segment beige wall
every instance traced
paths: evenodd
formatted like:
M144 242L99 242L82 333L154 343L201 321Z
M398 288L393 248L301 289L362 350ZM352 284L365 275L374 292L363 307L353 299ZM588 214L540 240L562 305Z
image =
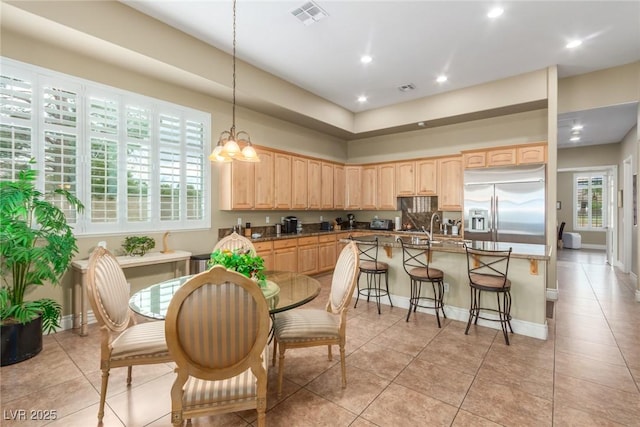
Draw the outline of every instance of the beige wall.
M624 169L623 164L626 158L631 157L632 174L637 176L638 172L638 145L639 147L638 129L637 124L625 137L620 144L619 156L618 163L621 165L618 170L618 188L623 190L624 193L628 192L632 192L633 188L627 188L624 177ZM632 254L638 254L638 224L633 224L633 213L630 218L626 218L624 214L625 210L627 211L624 206L617 209L618 219L618 232L619 251L623 250L623 244L625 236L631 238L631 244ZM638 258L632 255L631 260L631 271L638 276ZM624 221L630 221L632 233L630 236L625 235Z

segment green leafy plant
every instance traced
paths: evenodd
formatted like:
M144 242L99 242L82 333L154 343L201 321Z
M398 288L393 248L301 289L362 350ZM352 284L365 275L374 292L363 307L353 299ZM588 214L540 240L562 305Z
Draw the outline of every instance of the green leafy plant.
M155 240L149 237L145 236L130 236L125 238L125 240L122 246L124 250L126 255L137 255L142 256L151 249L155 248Z
M43 286L46 282L57 285L78 250L72 227L68 224L64 213L60 208L50 201L52 197L60 198L76 211L81 212L84 208L83 204L71 193L63 189L57 189L49 193L42 193L36 187L37 170L31 168L18 172L16 181L0 180L0 272L3 276L0 291L0 324L25 323L42 314L43 330L48 333L56 330L59 326L61 307L56 301L47 298L31 301L24 301L25 294L34 286ZM30 166L36 163L31 159Z
M208 263L210 267L219 264L229 269L234 270L250 278L256 278L261 287L265 282L265 276L263 272L264 268L264 260L262 257L255 255L250 251L243 249L230 250L228 249L218 249L212 253Z

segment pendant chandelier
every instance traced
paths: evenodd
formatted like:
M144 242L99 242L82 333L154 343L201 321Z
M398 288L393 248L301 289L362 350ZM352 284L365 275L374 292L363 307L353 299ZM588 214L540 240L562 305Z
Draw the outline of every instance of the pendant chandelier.
M236 131L235 121L236 101L236 0L233 0L233 55L232 60L233 66L232 89L232 125L230 130L221 132L217 145L209 156L209 160L217 162L230 162L234 160L249 162L260 162L259 158L251 142L249 134L244 131Z

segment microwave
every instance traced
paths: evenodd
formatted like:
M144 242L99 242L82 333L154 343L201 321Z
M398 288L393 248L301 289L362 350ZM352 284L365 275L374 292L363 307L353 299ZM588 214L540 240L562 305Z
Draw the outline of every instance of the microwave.
M393 221L389 219L373 219L370 223L370 227L368 227L372 230L393 230L394 226Z

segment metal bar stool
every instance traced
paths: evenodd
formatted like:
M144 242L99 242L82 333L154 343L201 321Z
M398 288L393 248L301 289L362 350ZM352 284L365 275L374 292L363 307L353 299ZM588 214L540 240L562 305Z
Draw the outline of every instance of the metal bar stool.
M409 301L410 305L406 320L409 321L411 313L416 311L417 307L434 309L439 329L441 327L440 314L446 319L443 300L444 294L444 275L443 271L429 266L430 250L430 241L427 239L423 239L420 244L416 244L405 242L400 236L396 239L401 245L403 252L403 266L410 279L411 288ZM422 294L422 283L431 284L433 296L427 296Z
M511 281L507 278L509 262L512 249L504 250L489 250L473 249L465 246L467 255L468 273L471 295L470 313L465 333L467 335L472 322L477 325L479 318L486 320L499 322L507 345L510 345L507 328L514 333L510 322L512 318L510 313L511 305L511 297L510 293ZM481 302L482 291L496 294L496 307L482 307ZM481 316L481 311L497 313L498 318Z
M380 303L381 296L387 296L391 307L393 306L390 296L388 282L388 275L389 267L387 263L378 261L378 238L370 239L363 238L359 239L355 239L350 235L350 239L355 241L358 247L360 260L359 271L357 279L358 292L354 307L356 308L360 295L367 296L367 303L373 295L376 300L378 312L381 315ZM366 276L366 287L361 287L359 280L363 272ZM383 290L381 282L382 274L385 278L385 287Z

